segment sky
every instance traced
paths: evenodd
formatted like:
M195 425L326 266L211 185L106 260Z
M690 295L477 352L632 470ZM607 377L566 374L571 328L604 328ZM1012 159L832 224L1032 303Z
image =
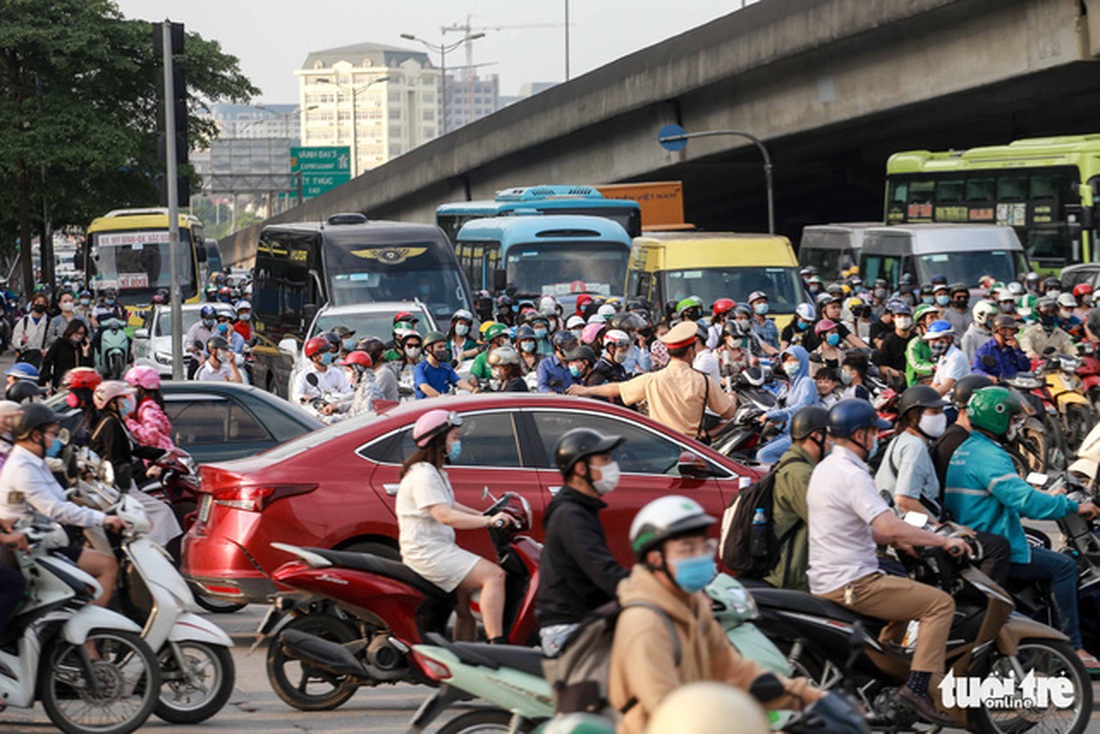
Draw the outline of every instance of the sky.
M186 24L188 30L220 42L224 51L238 57L242 71L263 91L255 101L262 104L297 103L298 83L293 73L312 51L367 42L424 50L422 45L399 38L405 32L435 43L458 41L462 32L441 33L441 27L468 23L486 36L473 42L473 60L480 75L499 74L501 95L517 95L522 84L530 82L559 82L565 79L565 0L535 2L525 0L215 0L115 0L124 17L158 21L166 18ZM623 56L739 9L746 0L569 0L570 77L577 76ZM448 67L466 64L464 48L447 54ZM438 54L428 52L434 64L439 64Z

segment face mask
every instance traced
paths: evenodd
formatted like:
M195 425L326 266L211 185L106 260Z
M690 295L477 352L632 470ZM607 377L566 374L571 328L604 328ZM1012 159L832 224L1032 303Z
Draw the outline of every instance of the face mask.
M75 346L79 346L85 337L79 336L79 335L75 335L70 338L70 342Z
M578 341L580 340L583 334L583 330L581 329L574 329L576 330L571 330L571 332Z
M803 331L807 329L811 325L810 322L805 321L799 318L796 323L796 327L799 331Z
M207 319L203 318L202 321L203 325L207 327L212 327L215 323L215 319Z
M569 368L570 374L574 377L581 377L583 373L583 369L579 366L575 365L570 365Z
M245 312L247 313L238 313L238 320L245 322L249 322L252 314Z
M876 288L873 292L874 298L881 301L886 299L887 295L887 291L882 288Z
M1063 320L1067 320L1073 316L1072 311L1064 309L1060 309L1060 314Z
M74 309L74 302L61 302L60 307L61 311L66 312L72 312Z
M615 363L621 364L625 363L627 359L628 353L626 352L620 352L616 351L613 355L613 359Z
M714 557L710 555L700 555L672 562L674 582L684 591L688 593L694 593L703 590L717 574L717 566Z
M852 376L850 372L842 370L840 374L841 382L846 386L851 384L852 380Z
M934 356L942 356L948 349L951 343L944 341L933 341L929 343L929 345L931 351Z
M1045 328L1052 329L1055 325L1056 318L1054 315L1046 314L1042 314L1040 317L1040 321Z
M1061 295L1061 291L1057 289L1053 289L1046 292L1046 296L1056 298Z
M469 332L470 327L466 324L461 322L456 324L454 330L456 335L461 336L466 336Z
M786 375L792 379L798 375L801 369L801 366L799 362L785 362L783 365L783 370Z
M448 451L448 459L453 462L460 456L461 452L461 440L456 439L451 445Z
M619 482L621 473L620 468L617 462L611 462L603 466L599 467L601 474L601 478L592 482L593 486L599 495L603 496L608 494L616 488Z
M106 299L106 303L109 305L113 306L116 302L117 299L113 297L110 297Z
M352 351L356 345L356 341L353 339L346 339L342 341L342 345L345 351Z
M769 309L769 303L758 303L753 306L754 312L758 315L764 315L768 313Z
M328 365L332 363L336 355L331 352L324 352L321 356L321 365Z
M839 334L834 333L828 335L826 341L831 346L838 346L840 339Z
M1015 311L1015 303L1011 301L1000 302L1000 308L1001 312L1010 314Z
M923 414L918 422L919 430L927 436L931 438L937 438L943 435L946 429L947 423L947 416L942 413L933 415Z
M419 347L409 347L405 349L406 356L412 359L416 359L420 356L421 348Z
M962 309L967 309L969 302L969 297L961 297L956 299L955 299L954 303L957 308Z
M948 305L950 302L949 296L945 295L939 295L935 297L935 302L937 305L944 306Z
M80 301L81 306L82 306L86 307L90 305L90 299L85 298L81 298Z
M222 334L227 334L229 329L228 324L224 323L217 324L217 331Z
M533 329L536 339L545 339L548 334L548 330L545 328L537 328Z
M122 400L119 405L120 414L124 417L132 414L135 408L134 402L132 398L128 397Z
M869 450L866 461L870 462L877 453L880 447L880 443L876 433L874 436L872 445Z
M46 306L40 303L36 303L32 305L32 310L36 313L40 314L46 312Z
M521 350L526 353L533 353L536 348L536 343L533 341L527 340L529 341L521 341L520 346Z
M896 327L904 331L909 330L912 326L912 318L907 316L899 316L894 318L894 322Z
M751 328L750 320L746 319L738 319L735 321L745 329Z
M821 290L821 286L814 284L809 284L806 289L812 294L818 294Z

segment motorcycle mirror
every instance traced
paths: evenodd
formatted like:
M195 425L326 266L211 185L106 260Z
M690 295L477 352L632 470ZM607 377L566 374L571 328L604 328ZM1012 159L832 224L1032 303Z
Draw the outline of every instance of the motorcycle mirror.
M758 676L752 682L748 691L751 696L761 703L774 700L785 694L786 691L782 683L774 673L769 672Z
M925 528L928 522L929 516L924 513L909 511L904 516L904 521L912 527L921 528Z
M70 431L66 428L61 428L58 434L59 441L61 442L62 446L66 446L70 444L71 436Z
M484 502L484 500L489 500L493 503L497 502L497 498L493 496L487 485L483 487L481 498Z
M1038 487L1044 486L1047 482L1049 478L1048 475L1037 472L1030 472L1025 479L1028 484Z
M307 374L306 379L309 384L314 387L318 387L319 381L315 373L311 373Z

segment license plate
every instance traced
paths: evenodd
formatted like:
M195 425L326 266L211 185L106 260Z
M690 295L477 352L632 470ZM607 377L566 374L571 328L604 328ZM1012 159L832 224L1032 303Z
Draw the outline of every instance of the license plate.
M208 520L212 503L212 494L204 494L200 506L198 520L200 523L204 523Z

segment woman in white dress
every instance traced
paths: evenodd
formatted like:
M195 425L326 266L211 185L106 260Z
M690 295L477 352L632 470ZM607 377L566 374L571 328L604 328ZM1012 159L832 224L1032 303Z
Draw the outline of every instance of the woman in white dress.
M437 409L426 412L414 423L413 438L418 450L404 462L396 503L402 561L424 578L447 592L457 591L455 640L475 640L476 623L469 609L471 593L480 590L479 605L487 638L492 643L504 643L502 619L505 599L505 574L497 564L459 547L455 541L455 529L469 530L500 526L513 521L507 513L499 513L488 517L455 501L454 494L443 466L446 459L455 460L462 448L458 435L462 418L455 413Z

